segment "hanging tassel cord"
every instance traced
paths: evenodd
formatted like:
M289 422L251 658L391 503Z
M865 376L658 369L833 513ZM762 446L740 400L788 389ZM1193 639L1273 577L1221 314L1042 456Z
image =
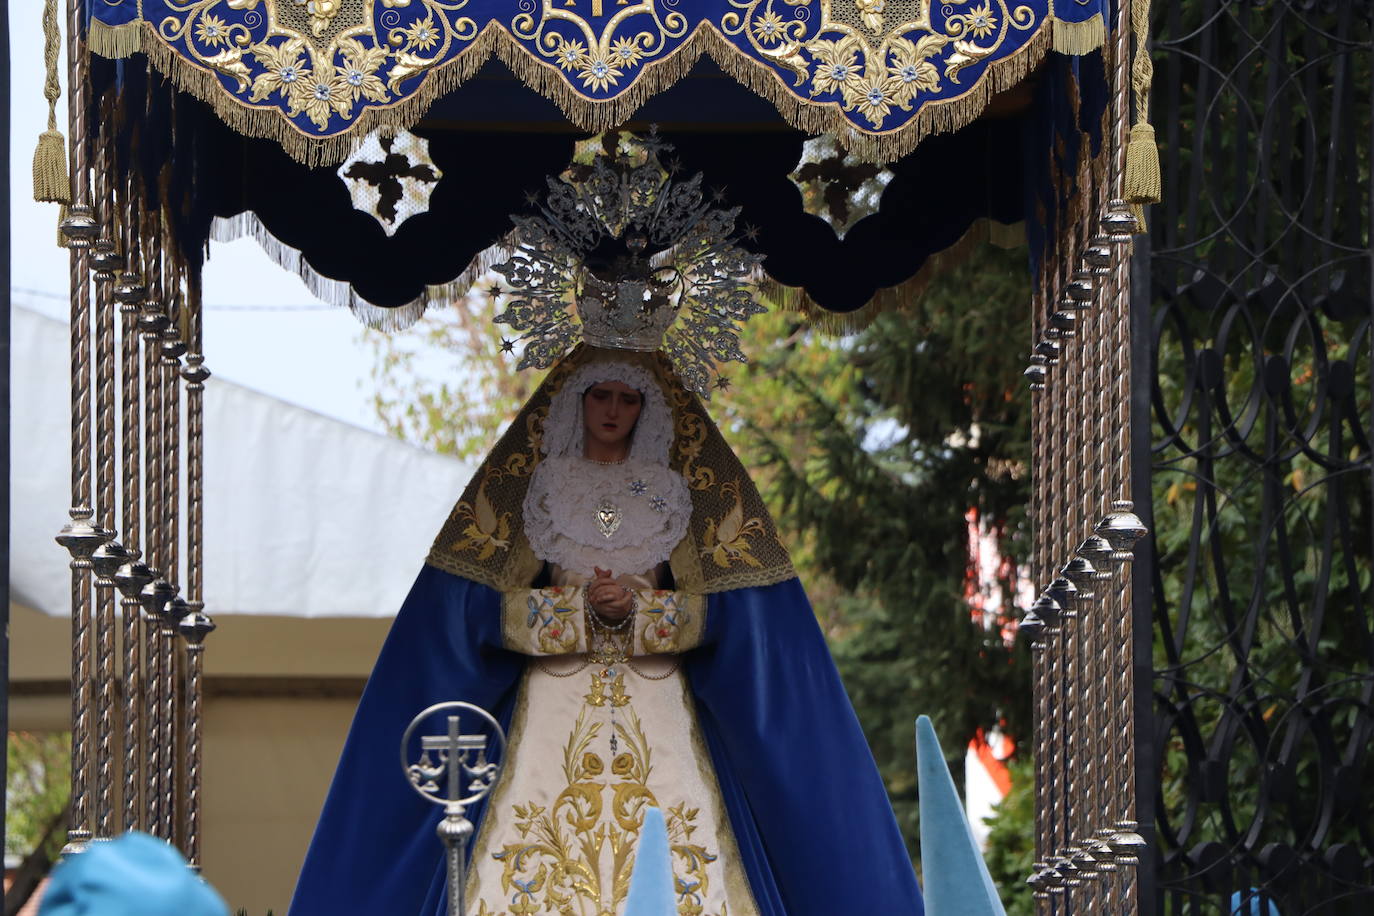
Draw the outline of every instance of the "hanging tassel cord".
M1160 202L1162 187L1158 149L1154 129L1149 119L1150 92L1153 78L1153 65L1148 47L1150 4L1149 0L1131 0L1132 29L1135 40L1135 49L1131 79L1134 99L1135 119L1131 129L1127 150L1124 180L1124 194L1136 217L1139 231L1145 231L1144 207L1148 204Z
M67 204L71 201L70 178L67 163L65 136L57 129L56 104L62 93L58 72L58 62L61 41L56 0L45 0L42 19L44 34L44 57L46 70L44 93L49 109L48 128L39 135L33 161L34 197L36 201Z

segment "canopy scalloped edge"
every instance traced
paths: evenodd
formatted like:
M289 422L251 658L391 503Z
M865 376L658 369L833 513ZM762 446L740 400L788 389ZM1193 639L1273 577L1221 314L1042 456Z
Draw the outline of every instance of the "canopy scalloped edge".
M450 282L426 286L425 292L410 302L394 307L376 305L359 296L349 283L320 274L309 264L302 252L276 237L252 211L229 217L216 217L211 223L210 240L218 242L231 242L244 238L253 238L270 259L284 269L299 276L315 298L331 305L348 308L363 325L374 330L389 332L404 330L420 319L427 309L445 306L466 293L493 266L509 258L514 245L495 244L477 253L466 268Z
M248 105L228 90L221 75L188 59L160 38L151 21L138 19L115 25L91 18L88 36L89 49L103 56L117 58L141 52L180 89L208 103L232 130L244 135L275 139L292 158L311 166L339 163L375 127L412 127L436 100L466 82L493 56L500 58L525 85L554 102L576 126L595 133L622 124L651 97L683 78L704 52L730 76L774 105L789 124L810 134L829 133L862 160L888 162L909 153L929 134L954 131L978 117L993 96L1014 86L1039 65L1051 48L1062 53L1085 54L1103 45L1106 30L1100 12L1077 23L1057 18L1050 2L1047 15L1020 47L1004 58L985 61L983 73L958 96L927 101L896 129L880 133L861 129L848 119L838 101L820 101L797 95L775 67L742 53L708 21L701 21L683 43L658 60L645 61L637 78L615 97L595 100L580 94L556 65L538 60L497 21L490 21L466 48L423 75L419 87L387 107L368 107L337 133L318 137L306 133L278 107Z
M846 335L862 331L883 313L900 311L919 298L938 276L962 263L984 244L1010 249L1024 246L1027 242L1024 223L1007 224L986 217L975 220L961 237L950 246L930 256L913 277L892 286L879 289L865 305L851 312L832 312L816 304L803 288L784 285L765 275L759 286L761 296L770 304L782 310L797 313L808 325L825 334Z
M309 264L301 251L275 237L251 210L232 217L216 217L211 224L210 240L226 243L252 237L276 264L301 278L313 296L326 303L349 309L363 326L388 333L405 330L419 320L428 309L445 307L469 292L493 266L511 257L513 238L480 251L458 277L441 284L427 285L423 294L400 307L381 307L360 297L349 283L322 275ZM900 310L919 297L939 274L964 262L977 247L986 244L1012 249L1026 244L1024 224L1005 224L988 218L979 218L952 246L932 255L912 277L896 285L878 290L868 304L850 313L835 313L820 307L803 288L781 284L762 271L756 281L761 297L771 306L798 314L811 326L826 334L847 335L864 329L883 313Z

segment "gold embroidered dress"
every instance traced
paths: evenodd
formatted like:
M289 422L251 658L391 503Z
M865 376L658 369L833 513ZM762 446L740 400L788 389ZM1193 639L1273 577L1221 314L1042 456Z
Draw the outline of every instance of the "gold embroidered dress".
M645 806L660 807L668 827L680 912L692 916L755 916L754 907L679 658L700 641L706 616L703 596L660 588L670 555L687 534L692 504L687 483L666 461L673 422L655 379L644 369L622 363L583 366L554 398L545 429L546 456L533 474L522 506L527 540L536 556L549 565L548 586L502 593L502 636L505 647L530 656L511 725L507 772L495 791L473 851L469 911L486 916L548 912L593 916L619 916L626 897ZM629 459L607 464L581 458L581 392L608 379L632 384L644 397ZM634 596L634 612L620 624L606 624L586 605L585 587L598 569L609 570Z

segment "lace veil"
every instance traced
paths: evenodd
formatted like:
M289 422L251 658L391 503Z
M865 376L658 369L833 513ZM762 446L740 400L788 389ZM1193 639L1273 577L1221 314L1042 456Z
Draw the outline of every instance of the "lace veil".
M576 369L552 398L544 425L541 452L550 458L581 455L584 431L583 393L593 385L608 381L620 381L641 392L644 400L631 442L629 459L668 466L673 433L672 417L658 382L651 373L642 367L625 362L599 360Z

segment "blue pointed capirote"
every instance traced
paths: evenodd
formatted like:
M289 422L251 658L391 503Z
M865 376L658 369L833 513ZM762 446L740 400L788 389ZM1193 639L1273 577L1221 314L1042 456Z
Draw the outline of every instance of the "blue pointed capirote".
M625 916L676 916L677 911L671 855L663 813L658 807L649 807L645 811L626 903Z
M972 832L929 717L921 715L916 722L920 811L920 840L927 916L1005 916L1005 911Z

